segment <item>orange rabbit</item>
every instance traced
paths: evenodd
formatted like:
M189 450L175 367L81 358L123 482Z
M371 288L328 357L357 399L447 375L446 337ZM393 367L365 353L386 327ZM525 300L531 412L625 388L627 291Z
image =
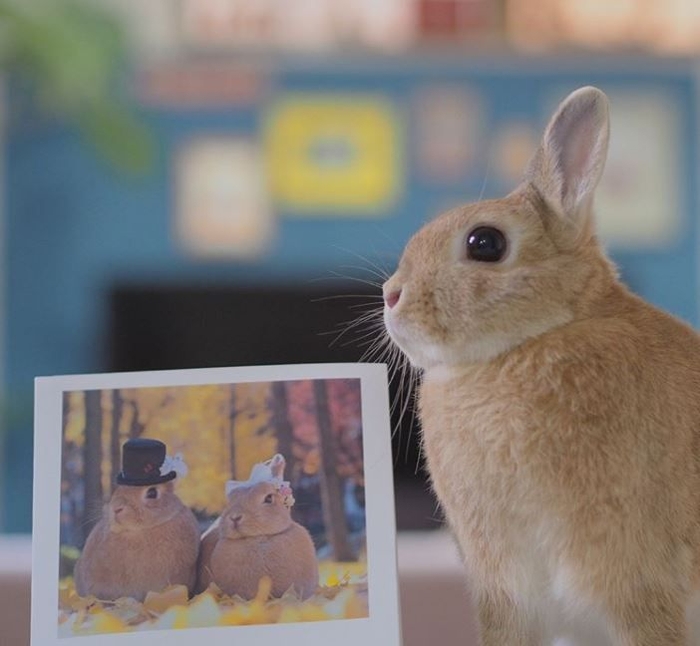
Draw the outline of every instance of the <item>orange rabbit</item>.
M156 440L138 438L127 442L123 448L123 469L116 480L118 484L105 508L104 516L92 530L75 567L76 590L81 596L92 595L105 600L112 600L126 596L142 601L149 591L157 592L172 584L185 584L192 593L194 587L200 537L199 526L191 510L185 506L174 491L174 479L183 463L173 463L173 470L165 460L165 445Z
M268 462L255 465L248 481L228 483L228 502L221 516L203 536L199 569L198 589L203 590L212 582L228 594L250 599L256 596L262 578L267 575L272 581L271 595L278 598L291 589L301 598L309 598L318 588L319 575L314 544L307 530L292 520L290 510L294 501L289 483L283 481L285 462L283 455L277 454Z
M588 86L569 95L552 117L521 185L506 197L456 208L429 223L409 241L395 274L384 284L386 329L421 374L419 408L425 451L432 482L460 548L477 604L482 646L539 646L567 634L594 646L673 646L700 645L700 636L687 621L699 617L700 571L700 337L690 327L642 301L623 286L596 238L591 204L606 158L609 128L607 97L600 91ZM580 629L598 631L595 636L583 636Z

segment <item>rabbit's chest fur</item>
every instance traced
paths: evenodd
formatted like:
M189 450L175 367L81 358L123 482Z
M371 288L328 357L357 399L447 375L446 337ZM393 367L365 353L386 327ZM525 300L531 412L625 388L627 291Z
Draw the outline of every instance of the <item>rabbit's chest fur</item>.
M143 599L148 591L158 591L172 584L181 584L193 588L199 544L199 529L195 518L188 509L183 509L175 518L149 529L117 532L111 531L106 520L101 521L92 534L85 550L90 565L83 565L82 578L86 580L89 593L101 598L115 598L126 596Z
M246 598L256 597L261 577L266 576L272 580L271 594L277 597L282 596L292 585L300 595L307 596L315 589L318 575L313 552L313 545L305 529L295 522L281 534L233 539L220 538L214 548L211 557L211 570L215 583L229 594L236 594ZM299 547L307 549L300 552Z
M516 594L524 604L533 604L560 617L595 614L596 599L615 577L617 563L665 558L667 545L684 543L673 566L691 587L700 587L700 411L697 394L700 390L700 343L681 327L655 331L654 338L686 337L687 345L665 343L658 351L641 333L623 322L598 323L597 332L578 337L575 329L527 344L503 359L463 369L425 374L419 400L425 452L433 486L455 534L474 587L497 586ZM666 364L662 372L654 369L657 363Z
M545 572L539 548L548 513L544 510L531 475L532 465L527 456L538 459L522 420L527 414L527 404L511 398L501 398L475 374L461 389L446 389L427 380L423 385L421 396L421 413L425 451L432 482L450 524L457 534L464 557L468 565L481 558L480 547L487 541L493 550L497 541L500 546L498 550L527 570L528 586L541 585ZM513 568L509 576L518 576Z

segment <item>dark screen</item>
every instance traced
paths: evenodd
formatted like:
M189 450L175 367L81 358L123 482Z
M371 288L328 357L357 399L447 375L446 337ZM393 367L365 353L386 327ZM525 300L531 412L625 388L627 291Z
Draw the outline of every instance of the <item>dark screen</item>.
M253 287L234 285L120 285L111 291L110 299L108 371L132 371L295 363L358 362L381 331L374 332L370 324L358 325L340 335L347 326L365 313L380 306L379 292L351 284L332 288L308 285ZM399 406L395 406L392 419L397 521L399 529L426 529L439 527L435 501L429 490L419 451L419 432L410 410L399 420ZM397 378L390 383L390 397L393 402L409 395Z

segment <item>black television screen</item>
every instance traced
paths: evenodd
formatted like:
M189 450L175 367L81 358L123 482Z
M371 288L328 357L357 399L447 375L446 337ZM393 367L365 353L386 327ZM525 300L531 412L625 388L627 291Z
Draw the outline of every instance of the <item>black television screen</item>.
M123 284L112 287L109 298L108 371L131 371L292 363L357 362L383 332L369 322L346 329L348 325L371 310L378 312L381 306L380 291L353 283L330 287L312 283L283 285L255 286L226 284ZM398 529L428 529L440 526L435 498L431 494L420 456L418 427L410 408L400 417L401 406L395 404L392 416L397 521ZM406 390L406 382L395 377L390 384L391 402L400 402L411 396Z

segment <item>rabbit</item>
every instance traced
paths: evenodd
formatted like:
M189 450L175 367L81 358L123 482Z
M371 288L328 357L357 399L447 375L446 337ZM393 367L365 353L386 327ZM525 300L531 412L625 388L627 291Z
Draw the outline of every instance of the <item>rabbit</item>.
M280 597L291 588L302 600L311 597L318 589L319 575L314 544L308 530L292 520L290 508L294 501L288 483L282 482L285 464L283 456L278 454L267 463L258 465L267 475L257 479L255 467L249 481L230 484L226 505L220 517L203 536L199 569L198 590L203 591L213 582L226 594L251 599L257 595L261 578L267 575L271 580L271 597Z
M196 579L196 565L199 553L200 531L198 523L192 511L184 505L174 490L174 483L170 481L148 486L117 486L114 491L101 519L89 534L84 549L75 566L75 580L76 590L80 596L93 595L102 600L114 600L121 597L131 597L142 602L149 591L157 592L172 584L183 584L192 594Z
M609 134L608 97L597 88L583 87L568 95L553 115L519 185L506 197L458 207L425 224L407 243L396 270L383 284L383 314L386 333L420 375L417 409L427 467L433 487L455 539L471 585L482 646L531 646L549 644L575 626L589 624L605 636L588 643L600 646L603 638L617 646L699 646L700 636L691 633L688 618L697 617L700 588L700 337L691 327L641 300L627 289L596 238L592 201L605 164Z

